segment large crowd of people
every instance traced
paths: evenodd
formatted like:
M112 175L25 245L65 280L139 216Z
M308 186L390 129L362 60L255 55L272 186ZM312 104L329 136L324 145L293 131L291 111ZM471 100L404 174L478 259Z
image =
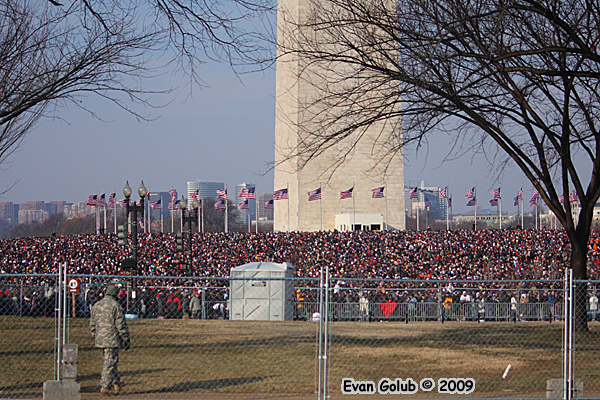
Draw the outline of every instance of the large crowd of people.
M177 253L174 234L140 234L138 242L138 264L140 275L157 276L172 276L221 277L228 276L231 268L254 261L289 262L294 266L296 277L316 278L322 265L329 265L330 273L337 278L398 279L559 279L569 262L570 246L564 231L536 230L506 230L444 231L404 231L319 232L220 233L195 233L192 238L191 271L186 270L183 260L187 260L188 254ZM0 274L57 274L59 262L69 262L69 273L103 275L117 275L123 259L130 257L128 247L118 246L116 235L110 234L8 239L0 240ZM600 268L600 233L593 232L590 242L588 278L598 279Z
M297 286L317 287L321 269L327 267L338 297L357 300L360 293L356 288L394 289L402 293L402 289L414 288L415 284L406 284L406 280L421 280L420 288L442 286L426 283L438 280L454 280L463 282L456 285L456 289L470 287L463 281L486 281L475 286L491 290L509 287L502 282L560 280L570 261L570 245L564 232L556 230L509 230L443 231L286 232L242 233L195 233L192 238L192 252L177 252L174 234L140 234L138 241L138 274L149 278L138 279L138 285L149 290L162 286L180 287L192 277L196 278L191 285L219 288L227 285L227 281L217 279L229 276L231 268L255 261L288 262L293 265L295 278L307 278ZM3 276L1 286L11 284L40 285L55 282L55 278L38 274L57 274L60 263L68 262L69 274L95 275L83 279L88 283L103 281L102 276L119 274L121 262L131 256L129 247L118 245L116 235L108 234L8 239L0 241L0 272ZM588 279L598 280L600 268L600 233L593 232L589 244ZM421 291L419 301L435 297L435 291ZM538 286L560 287L559 283ZM180 277L167 280L159 277ZM187 267L191 256L191 268ZM220 292L215 298L224 296Z

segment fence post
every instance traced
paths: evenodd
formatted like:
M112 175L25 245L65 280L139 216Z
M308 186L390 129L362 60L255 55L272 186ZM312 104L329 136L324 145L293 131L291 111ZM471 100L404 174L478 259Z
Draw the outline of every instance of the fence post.
M563 352L564 356L563 361L563 396L564 400L571 400L573 393L572 386L573 382L572 380L573 366L572 361L573 333L573 305L574 301L573 290L573 279L572 272L568 267L565 271L565 277L564 290L565 290L563 311L564 321L564 339Z
M206 318L206 306L205 301L206 285L203 285L202 292L202 319L205 320Z

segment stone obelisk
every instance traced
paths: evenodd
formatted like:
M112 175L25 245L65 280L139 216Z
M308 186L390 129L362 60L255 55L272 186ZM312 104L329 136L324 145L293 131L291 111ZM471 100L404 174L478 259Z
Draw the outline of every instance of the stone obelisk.
M276 73L276 107L274 190L288 189L288 200L275 200L274 205L274 231L305 231L332 230L336 228L335 219L337 214L352 214L356 215L379 214L385 219L381 229L405 229L403 155L399 151L394 157L383 159L377 144L396 142L401 135L400 121L388 121L375 123L362 132L362 138L353 145L354 135L306 162L307 154L296 154L307 134L313 131L323 132L318 116L319 112L311 109L311 101L323 95L321 82L332 74L317 63L309 62L297 52L286 51L295 47L299 38L297 29L308 15L312 0L278 0L277 28L278 54ZM309 201L308 192L321 188L321 201ZM340 192L348 190L353 187L353 199L340 199ZM373 198L372 189L384 187L384 198Z

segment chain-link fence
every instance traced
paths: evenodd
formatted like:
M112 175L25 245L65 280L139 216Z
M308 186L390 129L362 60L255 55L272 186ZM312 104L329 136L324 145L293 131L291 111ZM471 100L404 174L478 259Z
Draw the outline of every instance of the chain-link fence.
M89 329L90 308L101 298L106 284L117 281L120 288L118 300L128 318L132 349L120 351L119 370L126 385L121 396L136 398L316 398L366 398L409 397L546 398L549 382L564 381L565 316L565 289L563 281L478 281L442 282L395 280L329 280L284 278L257 276L226 279L80 276L80 293L68 293L62 312L67 315L64 342L79 345L78 374L82 398L93 398L98 395L102 360ZM59 335L57 278L52 276L6 278L1 285L0 398L40 398L43 382L55 378L57 365L56 351ZM600 373L598 369L600 324L596 293L598 282L580 282L578 287L584 287L585 306L575 320L585 319L587 331L575 325L573 377L584 386L578 397L600 398ZM434 384L431 390L424 390L429 378ZM372 381L375 392L368 392ZM417 385L411 393L411 382Z

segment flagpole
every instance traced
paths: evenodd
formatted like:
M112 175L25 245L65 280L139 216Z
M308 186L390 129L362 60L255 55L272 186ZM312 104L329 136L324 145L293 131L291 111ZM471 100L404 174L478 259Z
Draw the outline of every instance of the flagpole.
M114 231L115 236L117 233L117 227L116 210L117 210L116 205L116 188L114 189L115 197L113 200L113 215Z
M201 216L202 222L201 220L202 230L203 234L204 232L204 197L202 197L201 210Z
M353 182L352 190L353 208L353 226L351 230L352 231L356 230L355 229L356 224L355 211L355 196L354 189L355 183Z
M452 198L451 193L448 192L448 201L450 204L450 210L452 215L451 216L453 220L453 205L451 201Z
M198 233L200 233L201 220L201 216L198 212L197 217L197 225ZM202 203L201 201L200 206L203 207L203 202ZM199 198L199 195L197 195L197 198Z
M227 189L227 183L225 186L225 221L224 232L227 233L228 233L228 208Z
M105 199L103 207L104 211L104 233L107 234L107 217L106 200L106 191L104 191L104 197Z
M417 204L416 221L416 230L418 233L419 229L419 216L420 202L418 186L416 187L417 191Z
M476 232L477 228L477 202L476 187L476 183L475 181L474 192L474 198L475 202L474 209L474 219L475 217L474 229Z
M500 199L499 206L499 229L502 230L502 206L501 187L501 182L499 188L500 192L500 196L499 201Z
M521 206L521 229L524 229L524 203L522 194L523 184L522 182L521 193L521 200L520 198Z
M324 230L323 229L322 222L322 187L321 183L319 188L320 194L319 198L320 210L320 231ZM289 195L288 196L289 198Z
M171 220L171 233L174 233L174 213L175 209L174 204L175 198L171 192L171 207L168 208L170 208ZM172 185L172 189L173 191L173 187Z
M144 204L144 210L147 216L146 218L147 222L147 227L145 227L145 230L147 230L147 233L151 233L151 218L150 197L150 187L148 186L147 190L146 201Z
M97 191L96 202L95 206L96 216L96 234L98 235L100 232L100 211L98 205L99 200L100 196L99 195L99 191Z
M448 205L449 187L449 182L447 182L446 191L446 220L447 230L449 230L449 209Z
M163 209L162 194L160 198L161 204L160 212L161 220L161 233L164 233L163 216Z
M290 218L289 201L290 194L289 191L289 183L286 183L287 199L287 229L288 233L290 230Z
M258 201L257 203L258 195L257 184L255 184L255 206L255 211L256 229L256 234L258 234L259 233L258 222L259 221L258 216Z
M152 233L152 209L150 206L150 186L148 186L148 194L146 198L146 203L148 203L148 233ZM146 208L146 204L144 204L144 208Z
M387 232L388 228L388 219L387 202L387 194L384 195L385 203L385 229ZM386 182L384 182L384 189L385 191L386 183Z
M428 227L428 215L427 204L425 200L425 205L424 210L426 218L426 231Z

